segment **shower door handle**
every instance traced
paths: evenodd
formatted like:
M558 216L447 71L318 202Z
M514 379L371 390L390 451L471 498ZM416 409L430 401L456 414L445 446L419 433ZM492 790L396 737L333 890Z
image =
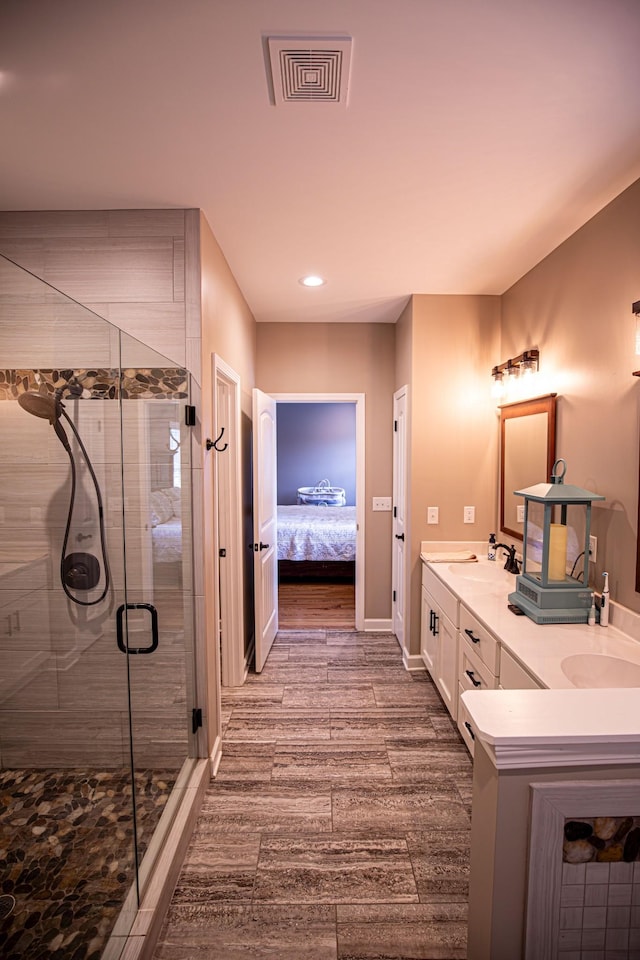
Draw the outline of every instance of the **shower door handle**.
M116 621L117 631L117 646L123 653L136 654L148 654L153 652L157 649L159 640L158 631L158 617L156 608L152 605L147 603L128 603L120 606L117 611ZM146 647L130 647L125 644L124 639L123 620L126 610L141 610L148 610L151 616L151 633L152 641L150 645Z

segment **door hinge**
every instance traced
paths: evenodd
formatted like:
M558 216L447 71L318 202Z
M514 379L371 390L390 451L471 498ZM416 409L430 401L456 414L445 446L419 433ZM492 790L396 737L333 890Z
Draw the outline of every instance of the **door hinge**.
M224 558L226 557L226 548L220 548L219 551L219 557Z
M398 430L398 421L396 420L394 420L394 432L397 432Z
M202 716L202 708L192 708L192 731L194 735L197 732L198 728L202 727L203 723Z
M193 405L185 405L185 426L196 426L196 407Z
M392 594L392 598L393 602L396 602L396 590L393 590Z
M397 518L397 508L395 505L393 508L393 517L396 518Z

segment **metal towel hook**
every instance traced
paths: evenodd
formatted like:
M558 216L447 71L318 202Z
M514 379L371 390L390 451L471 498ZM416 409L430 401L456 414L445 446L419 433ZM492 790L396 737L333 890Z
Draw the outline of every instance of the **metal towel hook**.
M220 447L218 445L222 438L224 434L225 429L226 428L222 427L218 436L215 441L214 441L207 437L206 444L206 449L209 450L214 449L218 452L224 452L228 447L228 443L225 442L224 446Z

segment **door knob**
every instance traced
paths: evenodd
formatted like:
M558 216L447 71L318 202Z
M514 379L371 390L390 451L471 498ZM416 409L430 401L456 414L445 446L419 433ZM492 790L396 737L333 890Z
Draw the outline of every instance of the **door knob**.
M400 534L396 534L395 537L397 539L404 541L405 539L404 533Z

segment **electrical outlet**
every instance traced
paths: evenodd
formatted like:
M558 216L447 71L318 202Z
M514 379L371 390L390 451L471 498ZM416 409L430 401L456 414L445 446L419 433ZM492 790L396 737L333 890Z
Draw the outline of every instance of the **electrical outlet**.
M372 507L373 511L391 511L392 507L392 497L373 497L372 503Z
M475 523L475 506L465 506L463 509L463 522L466 524L470 524Z
M595 562L597 557L597 537L593 536L589 536L589 558L590 562Z
M427 524L439 524L439 507L427 507Z
M524 523L524 515L525 509L524 504L518 504L516 507L516 518L518 523Z

